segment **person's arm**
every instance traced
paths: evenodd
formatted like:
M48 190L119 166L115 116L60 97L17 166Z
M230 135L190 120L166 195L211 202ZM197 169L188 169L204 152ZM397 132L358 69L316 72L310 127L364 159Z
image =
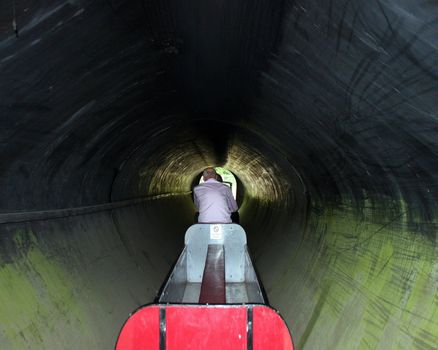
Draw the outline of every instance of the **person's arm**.
M196 186L193 190L194 203L197 210L198 212L199 210L199 202L197 196L197 191Z
M232 192L228 187L229 191L228 196L228 203L229 209L231 213L230 217L233 223L235 223L239 224L240 220L239 216L237 203L232 194Z
M232 212L237 212L238 210L238 206L236 201L233 196L231 189L227 186L226 185L227 191L227 197L228 207L231 213Z

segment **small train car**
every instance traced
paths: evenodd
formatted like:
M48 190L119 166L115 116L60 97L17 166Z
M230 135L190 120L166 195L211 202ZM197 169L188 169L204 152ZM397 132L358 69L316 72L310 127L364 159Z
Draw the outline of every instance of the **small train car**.
M157 303L141 307L128 318L119 335L116 345L116 350L129 350L152 349L160 350L217 349L270 349L293 350L293 342L289 331L283 319L273 308L269 307L248 252L245 230L238 224L194 224L185 233L185 247L157 299Z

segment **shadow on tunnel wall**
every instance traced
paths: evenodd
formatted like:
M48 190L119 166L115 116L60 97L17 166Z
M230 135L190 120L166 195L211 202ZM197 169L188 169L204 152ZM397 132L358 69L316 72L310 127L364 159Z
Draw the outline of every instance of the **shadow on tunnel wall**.
M154 299L167 273L183 246L183 233L180 227L187 227L193 214L190 208L190 200L187 195L164 198L151 198L140 201L116 205L110 210L97 207L87 209L88 213L74 215L70 212L64 217L59 213L51 212L52 218L48 216L22 222L1 224L0 246L1 262L0 276L2 284L0 293L1 327L0 343L2 349L69 349L73 348L100 349L110 349L114 347L118 333L130 312ZM175 205L182 207L177 212L173 209ZM172 212L172 221L167 216L168 212Z

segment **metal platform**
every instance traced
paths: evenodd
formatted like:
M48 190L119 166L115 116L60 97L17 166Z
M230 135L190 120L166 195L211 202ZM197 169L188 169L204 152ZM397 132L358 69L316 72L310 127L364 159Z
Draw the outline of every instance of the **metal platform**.
M189 228L185 236L185 246L159 298L159 303L209 303L222 304L245 303L266 303L263 295L247 249L246 235L242 227L236 224L196 224Z
M232 304L243 303L247 303L249 299L247 291L247 284L243 283L227 283L225 289L226 301ZM185 287L182 303L198 303L200 295L201 287L201 283L187 283Z

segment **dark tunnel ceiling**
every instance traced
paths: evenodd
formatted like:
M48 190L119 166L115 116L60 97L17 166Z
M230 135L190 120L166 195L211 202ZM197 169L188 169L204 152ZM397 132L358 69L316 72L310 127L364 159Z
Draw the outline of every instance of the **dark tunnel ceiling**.
M389 1L169 1L23 1L1 1L0 10L0 96L2 157L0 209L6 211L56 208L101 203L117 198L134 197L156 192L188 190L193 177L207 164L221 165L234 158L234 173L257 189L268 184L259 180L257 172L264 167L282 175L286 184L295 168L300 173L313 201L340 203L347 198L360 207L367 200L376 205L390 200L395 211L405 204L411 223L424 225L422 231L432 235L433 227L427 227L436 215L438 162L437 113L438 102L437 7L434 2ZM149 174L168 182L170 186L151 185L149 178L141 179L139 168L149 166ZM276 196L277 186L263 192L259 196ZM12 27L14 3L18 38ZM257 160L253 165L238 161L239 157ZM155 162L147 163L157 152L161 155Z

